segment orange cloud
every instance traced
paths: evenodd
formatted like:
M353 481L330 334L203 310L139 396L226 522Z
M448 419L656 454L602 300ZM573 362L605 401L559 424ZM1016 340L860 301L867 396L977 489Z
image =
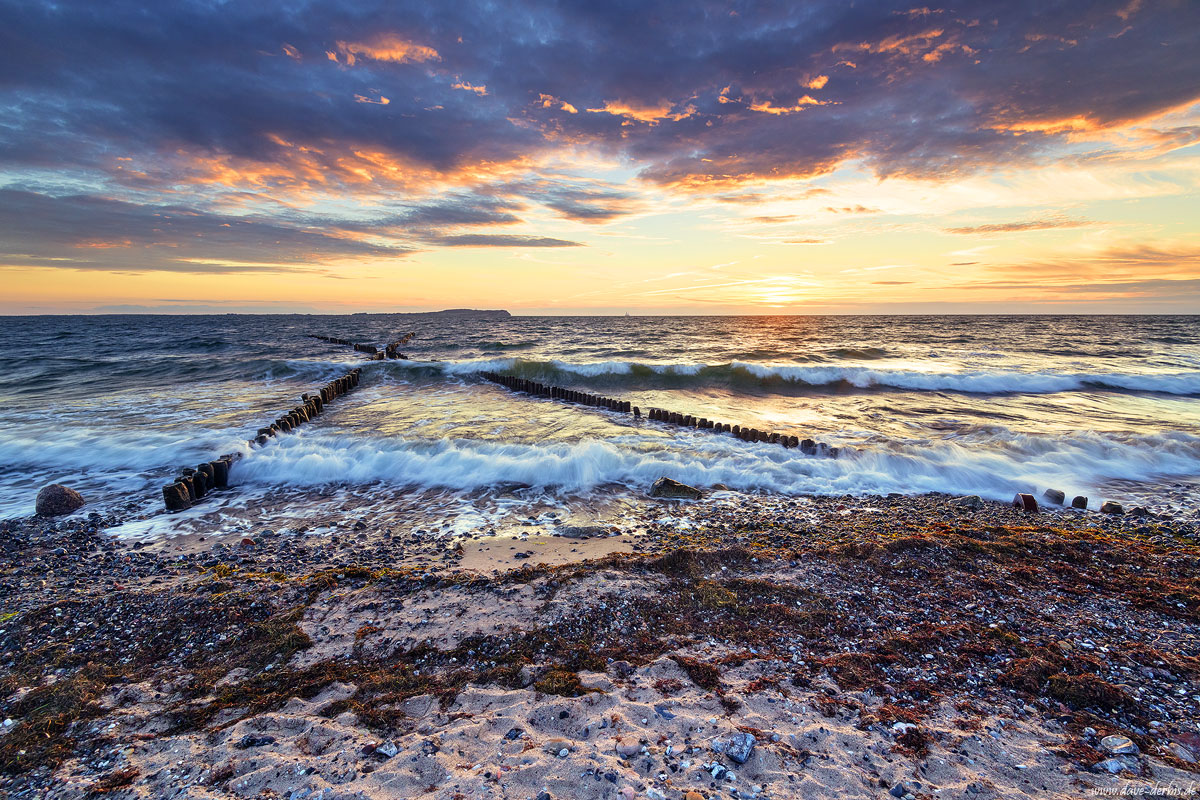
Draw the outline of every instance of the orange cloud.
M355 93L354 97L357 102L362 103L383 105L387 105L391 102L387 97L382 96L377 100Z
M327 58L352 67L359 58L367 58L378 61L398 63L437 61L441 60L440 54L433 48L405 40L394 34L381 34L366 42L350 42L336 41L337 52L327 51Z
M683 112L672 113L673 104L665 101L655 106L634 101L606 101L603 107L586 109L591 113L606 113L653 125L665 119L676 121L686 118L696 111L694 106L688 106Z
M806 106L819 105L826 105L833 101L819 101L809 95L805 95L798 99L796 105L792 107L783 107L775 106L769 101L758 102L750 105L750 110L773 115L784 115L802 111Z
M804 86L809 89L818 90L822 89L827 83L830 78L826 75L817 75L817 76L802 84Z
M293 46L284 42L282 46L283 52L288 56L299 61L301 58L301 53Z
M101 249L128 248L133 246L132 240L126 239L125 240L111 241L96 240L79 242L72 245L77 248L92 249Z
M473 85L469 82L459 80L451 85L453 89L468 91L473 92L480 96L486 96L488 93L485 85L481 85L477 86Z
M569 103L547 94L539 93L539 100L543 108L552 108L557 107L571 114L579 113L576 107Z

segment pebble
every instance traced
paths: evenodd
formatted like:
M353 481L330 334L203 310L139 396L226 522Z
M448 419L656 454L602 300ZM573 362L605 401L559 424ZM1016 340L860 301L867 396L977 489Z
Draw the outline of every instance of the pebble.
M1134 755L1139 752L1138 747L1128 737L1117 735L1109 735L1100 740L1100 747L1106 752L1113 755Z

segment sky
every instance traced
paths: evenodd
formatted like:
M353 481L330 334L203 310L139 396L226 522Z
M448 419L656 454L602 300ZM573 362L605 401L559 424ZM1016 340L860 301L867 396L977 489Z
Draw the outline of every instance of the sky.
M461 307L504 308L516 314L1200 313L1200 2L1007 0L924 6L891 2L659 2L514 0L510 2L187 2L0 0L0 313L385 312Z

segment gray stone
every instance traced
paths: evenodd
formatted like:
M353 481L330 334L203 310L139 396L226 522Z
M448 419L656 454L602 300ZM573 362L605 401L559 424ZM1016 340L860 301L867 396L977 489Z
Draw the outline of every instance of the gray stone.
M1073 508L1080 509L1087 509L1088 505L1088 498L1083 496L1075 496L1073 499L1071 504Z
M752 734L739 732L731 737L725 750L725 754L731 759L737 763L742 764L746 762L750 756L756 744L756 739Z
M1106 752L1112 755L1134 755L1139 752L1138 748L1134 742L1125 736L1115 735L1110 735L1100 739L1100 746Z
M69 514L84 506L86 502L82 496L76 491L60 484L52 484L42 488L36 496L35 505L36 514L40 516L55 516Z
M702 496L702 492L698 489L665 477L660 477L653 485L649 496L656 498L699 500Z
M1178 742L1172 742L1169 744L1169 748L1174 755L1186 763L1197 763L1197 759L1190 749Z
M961 508L965 508L973 510L977 510L983 507L984 502L980 496L976 495L970 495L951 499L950 505Z
M1118 774L1124 771L1134 772L1134 770L1124 759L1113 757L1097 763L1092 766L1092 770L1098 772L1107 772L1113 774Z
M1106 501L1100 506L1100 511L1103 513L1115 515L1124 515L1124 510L1121 504L1114 501Z

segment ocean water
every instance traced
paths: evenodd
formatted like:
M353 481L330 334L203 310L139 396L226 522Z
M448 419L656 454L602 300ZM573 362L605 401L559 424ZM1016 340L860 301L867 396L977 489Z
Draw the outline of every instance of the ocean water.
M78 488L92 502L88 509L152 515L138 531L158 535L223 516L244 525L335 510L421 522L442 530L470 529L550 513L565 518L628 502L663 474L696 485L789 496L943 492L1002 499L1047 488L1134 504L1182 515L1197 514L1200 471L1200 317L1127 316L679 317L449 317L416 315L288 316L217 316L0 317L0 518L30 514L38 487L56 480ZM634 419L628 415L519 395L480 379L487 369L716 420L821 440L842 449L837 459ZM180 469L228 452L243 453L230 476L236 490L177 515L161 514L160 486ZM363 366L362 385L298 432L252 448L245 441L310 391L353 366ZM306 337L311 333L382 345L408 331L416 332L403 361L371 362L353 350Z

